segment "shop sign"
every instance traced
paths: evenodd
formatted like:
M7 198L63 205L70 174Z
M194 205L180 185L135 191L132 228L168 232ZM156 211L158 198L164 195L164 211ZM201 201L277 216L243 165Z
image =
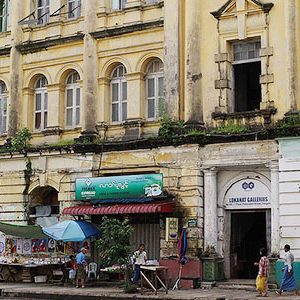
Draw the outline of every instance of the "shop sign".
M166 218L166 241L177 241L178 239L178 218Z
M262 182L256 179L251 178L251 179L248 178L237 181L226 191L224 202L225 209L246 209L269 208L271 204L271 197L269 188Z
M188 227L191 228L197 227L197 219L188 219Z
M143 175L113 176L109 177L104 177L84 178L76 179L75 187L76 195L76 200L98 200L98 201L110 199L135 198L155 197L162 196L163 192L163 174L145 174Z

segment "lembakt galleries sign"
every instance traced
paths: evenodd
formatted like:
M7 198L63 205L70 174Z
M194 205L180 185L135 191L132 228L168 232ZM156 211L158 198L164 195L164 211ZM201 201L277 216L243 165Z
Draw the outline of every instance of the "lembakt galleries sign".
M224 205L226 209L238 209L269 208L271 204L271 196L269 188L262 182L254 178L250 179L248 178L246 179L239 180L232 185L227 191L225 195L224 201Z

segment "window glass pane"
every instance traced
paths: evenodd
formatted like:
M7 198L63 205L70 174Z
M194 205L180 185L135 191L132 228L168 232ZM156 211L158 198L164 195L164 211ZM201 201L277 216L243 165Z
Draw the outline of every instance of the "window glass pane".
M154 85L155 81L154 83L154 78L149 78L147 81L148 86L147 93L147 97L154 97L155 93L155 89Z
M77 88L76 91L76 106L80 106L80 88Z
M48 95L46 92L44 95L44 110L47 110L48 96Z
M39 93L35 95L35 101L36 99L35 104L35 110L37 111L41 110L41 93L40 95Z
M127 82L122 82L122 100L127 100Z
M118 104L112 104L112 121L115 122L119 121L118 112L119 114L118 109Z
M41 113L39 112L37 113L35 113L35 129L40 129L41 125Z
M67 105L65 106L69 107L72 107L73 105L73 91L72 89L68 89L67 92Z
M163 96L163 89L164 79L163 77L159 77L158 80L158 96L162 96L161 97Z
M4 115L2 121L3 119L2 127L3 131L1 132L6 132L7 130L7 117L5 116Z
M122 121L126 120L127 118L127 102L123 103L122 104Z
M155 100L153 99L148 99L148 118L151 119L149 118L154 118L155 116Z
M113 83L112 86L112 102L118 102L118 83Z
M76 118L75 125L78 125L80 122L80 109L78 108L76 108Z
M72 109L67 109L66 112L66 126L72 126L72 111L73 113Z
M45 112L44 115L44 128L48 127L47 126L47 112Z
M158 116L160 117L163 116L164 110L165 110L164 103L164 99L163 97L159 97L158 100L157 115Z

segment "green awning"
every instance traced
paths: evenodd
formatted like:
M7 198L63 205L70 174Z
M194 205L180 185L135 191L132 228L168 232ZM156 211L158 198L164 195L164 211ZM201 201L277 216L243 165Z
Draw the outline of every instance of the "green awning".
M0 231L4 234L9 237L16 238L37 239L44 239L49 237L43 233L41 227L36 225L17 225L5 223L0 222Z

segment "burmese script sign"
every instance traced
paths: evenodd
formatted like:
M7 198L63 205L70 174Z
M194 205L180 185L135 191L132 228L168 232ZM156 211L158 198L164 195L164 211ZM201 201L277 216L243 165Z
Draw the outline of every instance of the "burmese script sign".
M270 208L271 202L270 191L268 187L262 182L256 179L251 178L251 179L247 178L238 181L233 184L228 190L225 195L224 203L225 209L243 209L264 208Z
M96 200L98 201L110 199L118 199L122 198L126 199L131 198L150 198L162 196L163 192L163 174L139 174L137 175L118 176L85 178L76 179L75 187L76 193L76 200Z

